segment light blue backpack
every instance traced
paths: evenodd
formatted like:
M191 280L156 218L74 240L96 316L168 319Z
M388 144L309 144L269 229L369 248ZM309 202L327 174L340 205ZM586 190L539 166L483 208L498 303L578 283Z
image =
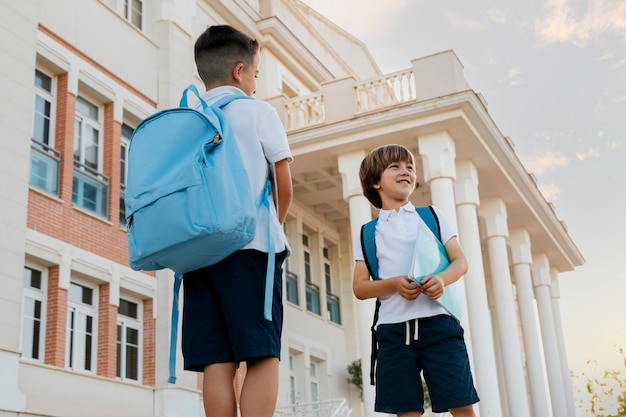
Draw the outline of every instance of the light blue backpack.
M253 240L260 206L270 206L271 184L269 177L260 196L253 197L247 173L235 138L221 108L238 99L252 99L245 95L227 95L210 106L201 98L196 87L190 84L183 92L179 107L160 111L140 122L131 138L128 154L128 173L125 198L129 263L134 270L156 270L168 268L175 272L170 353L170 382L175 382L175 356L178 322L178 294L184 273L215 264ZM265 318L271 321L271 312L274 257L273 239L269 236L270 244L266 279ZM197 110L188 106L187 96L190 91L196 96L202 108ZM269 221L267 229L270 235Z

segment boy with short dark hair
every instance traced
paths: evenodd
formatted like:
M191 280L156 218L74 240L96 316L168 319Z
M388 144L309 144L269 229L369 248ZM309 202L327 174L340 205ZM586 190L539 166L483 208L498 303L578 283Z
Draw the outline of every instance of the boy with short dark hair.
M467 270L467 260L454 231L438 207L433 207L440 226L440 237L450 262L445 270L425 277L418 283L408 276L411 269L420 228L428 228L408 199L417 185L413 153L403 146L393 144L379 147L371 151L362 162L359 173L364 195L380 212L375 227L376 256L378 264L378 279L371 280L361 245L355 245L355 265L353 281L353 292L358 299L379 298L380 306L376 328L377 355L375 408L377 412L394 413L402 417L421 416L424 411L424 400L420 374L423 370L434 412L449 412L455 417L475 417L472 404L479 401L473 382L461 324L437 300L443 295L445 287L457 281Z
M185 370L204 372L203 398L206 417L236 417L238 413L233 381L239 362L245 362L247 367L239 399L241 417L272 417L275 409L278 390L278 375L283 317L282 294L282 263L290 251L282 226L292 199L292 184L289 164L292 158L284 128L274 108L263 101L242 99L233 101L222 109L234 135L225 140L236 140L249 176L253 197L258 199L270 174L268 163L273 165L278 202L271 201L269 208L262 206L259 214L255 236L252 241L217 264L184 274L183 281L184 292L182 342ZM258 42L230 26L210 26L197 40L194 49L198 72L206 87L203 99L210 105L225 95L232 94L251 96L255 93L260 61ZM267 234L268 220L276 254L270 321L264 317L266 273L270 243Z

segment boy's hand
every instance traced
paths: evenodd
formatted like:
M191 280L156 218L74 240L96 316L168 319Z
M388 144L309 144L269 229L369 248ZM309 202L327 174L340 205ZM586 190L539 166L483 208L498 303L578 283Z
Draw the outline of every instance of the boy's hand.
M412 279L407 276L399 276L394 278L397 292L404 298L408 300L414 300L418 297L421 292L423 292L419 285Z
M442 296L444 291L445 284L443 278L438 275L432 275L425 278L420 282L421 292L428 296L429 300L436 300Z

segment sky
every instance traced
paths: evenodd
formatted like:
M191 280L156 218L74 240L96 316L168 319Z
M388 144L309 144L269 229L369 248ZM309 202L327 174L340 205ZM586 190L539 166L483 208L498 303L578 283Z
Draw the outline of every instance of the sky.
M494 0L457 1L445 0L303 0L311 7L363 42L367 47L384 74L410 68L412 59L452 49L464 66L465 78L473 90L483 94L488 103L490 113L503 135L512 137L518 157L529 171L537 177L539 187L546 199L554 204L558 218L566 223L571 237L587 261L574 271L560 274L561 312L570 369L577 374L594 370L625 370L618 347L626 348L626 269L621 261L626 258L624 235L626 231L626 0L542 0L538 1Z

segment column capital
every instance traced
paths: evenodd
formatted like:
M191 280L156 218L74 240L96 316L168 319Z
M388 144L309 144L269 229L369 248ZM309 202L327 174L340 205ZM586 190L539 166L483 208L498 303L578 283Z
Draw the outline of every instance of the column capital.
M419 153L423 162L423 167L426 183L438 178L447 178L456 179L456 173L455 160L456 156L455 143L452 137L444 130L436 132L418 136Z
M354 196L363 196L359 175L360 164L367 154L365 150L360 149L355 151L339 155L338 158L338 169L342 179L343 199L348 200Z
M531 242L529 232L525 229L515 229L510 231L508 242L511 252L511 260L513 265L518 264L532 264Z
M533 260L532 267L533 283L535 287L544 286L550 286L551 277L550 276L550 266L548 257L542 253L537 254L533 254L532 259Z
M499 198L491 198L482 202L478 208L478 214L485 220L487 236L492 237L500 236L503 237L508 237L507 211L506 206L503 200Z
M457 176L454 187L455 191L455 198L457 205L466 204L471 204L475 206L479 206L480 202L478 189L479 179L477 170L473 162L466 160L465 161L457 162L456 167Z

